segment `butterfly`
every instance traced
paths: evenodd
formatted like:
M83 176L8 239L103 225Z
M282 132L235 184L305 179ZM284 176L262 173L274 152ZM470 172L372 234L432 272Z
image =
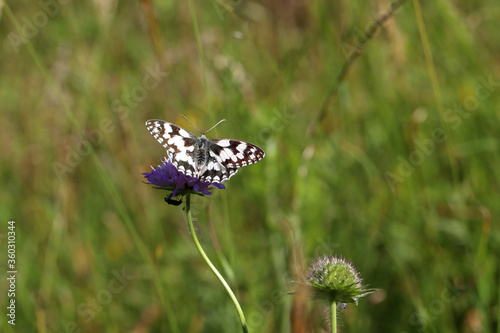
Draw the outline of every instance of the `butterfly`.
M254 144L239 140L223 138L208 140L203 132L200 138L177 125L161 120L147 120L146 127L156 140L166 148L168 156L175 167L181 172L188 176L194 177L206 182L222 182L230 179L233 175L237 173L238 168L259 162L265 155L263 150ZM206 132L208 132L224 120L222 120Z

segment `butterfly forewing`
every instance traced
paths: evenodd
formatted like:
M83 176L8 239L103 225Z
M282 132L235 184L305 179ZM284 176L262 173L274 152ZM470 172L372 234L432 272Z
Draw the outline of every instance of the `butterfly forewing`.
M169 157L173 165L180 171L188 176L197 177L198 170L194 161L197 139L195 135L183 129L176 125L160 120L150 120L146 122L146 127L156 140L166 148L168 157Z
M155 139L167 149L167 153L173 164L177 167L179 171L189 176L196 177L205 182L222 182L227 180L237 172L240 167L255 163L262 159L265 155L264 151L256 145L243 141L231 139L214 139L207 142L206 138L203 136L199 138L187 131L173 124L160 120L150 120L145 123L149 131L155 138Z

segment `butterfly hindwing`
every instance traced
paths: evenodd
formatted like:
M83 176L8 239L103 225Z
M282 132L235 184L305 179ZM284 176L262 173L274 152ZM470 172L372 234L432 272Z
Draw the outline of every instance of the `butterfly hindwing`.
M256 145L243 141L231 139L219 139L207 140L203 134L200 138L176 125L160 120L150 120L146 122L147 128L157 141L167 149L167 153L172 162L180 172L192 177L196 177L205 182L222 182L227 180L235 174L240 167L249 165L257 162L262 159L265 155L264 151Z
M209 141L212 143L211 150L213 153L213 157L226 168L237 168L255 163L262 159L265 155L263 150L255 145L247 142L231 139L216 139Z
M206 182L217 182L219 183L227 180L238 171L236 168L226 168L219 162L215 158L211 158L210 160L200 172L199 179Z
M212 181L221 182L227 180L235 174L240 167L252 164L257 162L265 156L264 151L255 145L243 141L231 139L214 139L209 141L209 161L204 169L200 173L200 180L205 181Z

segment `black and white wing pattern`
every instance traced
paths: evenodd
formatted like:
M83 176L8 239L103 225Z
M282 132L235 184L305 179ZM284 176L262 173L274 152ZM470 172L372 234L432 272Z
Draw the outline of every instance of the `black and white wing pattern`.
M264 158L265 154L263 150L254 144L238 140L230 139L218 139L208 140L204 135L198 137L174 124L159 120L147 120L146 125L149 132L153 135L156 140L166 148L168 156L175 167L181 172L188 176L194 177L206 182L222 182L227 180L237 172L238 168L255 163Z

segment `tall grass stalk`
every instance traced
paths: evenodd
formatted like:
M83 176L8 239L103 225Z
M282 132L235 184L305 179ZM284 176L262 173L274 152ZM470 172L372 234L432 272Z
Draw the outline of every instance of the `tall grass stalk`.
M177 321L170 303L166 297L159 275L152 258L137 231L132 218L128 212L115 185L104 168L94 149L90 149L90 156L96 167L96 170L112 199L121 218L126 226L136 245L140 253L149 266L153 271L153 283L156 289L169 324L170 330L175 333L179 332ZM59 101L63 107L65 113L71 124L78 134L79 138L83 141L85 137L83 131L83 127L73 114L62 95L60 88L55 82L41 59L42 59L29 40L27 40L26 45L30 54L43 76L54 90ZM19 34L22 34L21 26L7 4L5 10L9 18L12 22ZM58 245L59 239L54 240Z

